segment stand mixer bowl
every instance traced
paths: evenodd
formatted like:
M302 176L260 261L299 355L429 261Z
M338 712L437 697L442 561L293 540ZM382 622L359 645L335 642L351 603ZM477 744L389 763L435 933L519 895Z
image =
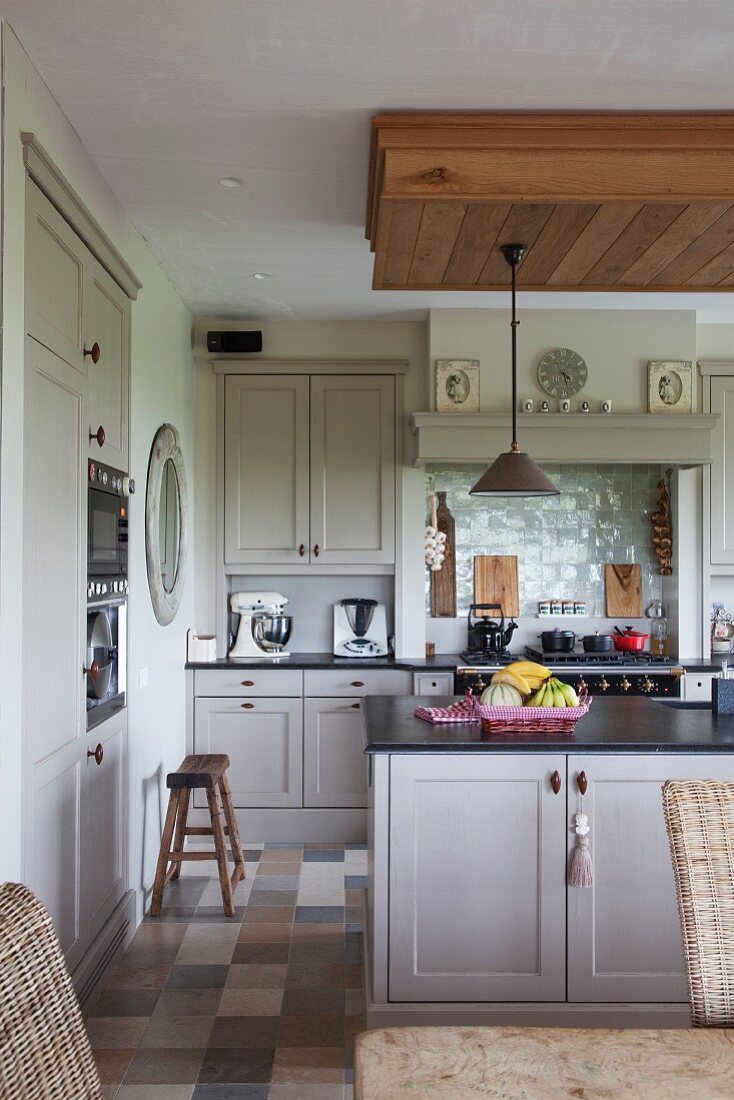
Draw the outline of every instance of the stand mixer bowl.
M272 615L264 614L253 618L253 634L255 642L264 649L277 651L285 648L289 640L292 628L292 616L282 615Z

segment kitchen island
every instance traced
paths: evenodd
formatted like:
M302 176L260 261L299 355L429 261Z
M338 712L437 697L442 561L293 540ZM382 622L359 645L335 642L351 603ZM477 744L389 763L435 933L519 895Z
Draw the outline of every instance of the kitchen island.
M456 699L372 697L364 705L365 750L370 760L369 818L370 876L367 896L366 955L367 1020L370 1027L398 1024L511 1024L589 1026L686 1026L688 1011L674 882L662 810L661 788L666 779L734 779L734 716L717 716L704 706L644 699L596 699L571 736L523 733L485 736L478 723L432 725L412 716L417 705L444 705ZM567 870L574 844L573 815L581 810L589 817L594 883L587 889L567 886Z

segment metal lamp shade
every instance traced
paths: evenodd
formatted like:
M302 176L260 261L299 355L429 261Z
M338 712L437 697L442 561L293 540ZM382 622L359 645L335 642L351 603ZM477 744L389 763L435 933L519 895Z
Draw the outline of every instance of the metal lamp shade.
M515 451L500 454L471 489L470 494L474 496L523 497L557 495L559 491L527 453Z

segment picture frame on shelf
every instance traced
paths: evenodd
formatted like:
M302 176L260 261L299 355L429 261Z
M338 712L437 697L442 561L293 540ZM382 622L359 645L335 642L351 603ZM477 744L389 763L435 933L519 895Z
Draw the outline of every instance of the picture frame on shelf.
M435 366L436 396L436 412L479 412L479 359L437 359Z
M648 409L649 413L688 414L692 413L692 361L648 361Z

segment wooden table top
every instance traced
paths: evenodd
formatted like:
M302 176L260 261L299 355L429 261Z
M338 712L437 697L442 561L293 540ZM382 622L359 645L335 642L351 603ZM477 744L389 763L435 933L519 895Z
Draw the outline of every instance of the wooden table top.
M361 1033L356 1041L354 1100L474 1100L478 1097L502 1100L617 1100L730 1100L734 1094L734 1029L586 1029L507 1027L415 1027L384 1029Z

